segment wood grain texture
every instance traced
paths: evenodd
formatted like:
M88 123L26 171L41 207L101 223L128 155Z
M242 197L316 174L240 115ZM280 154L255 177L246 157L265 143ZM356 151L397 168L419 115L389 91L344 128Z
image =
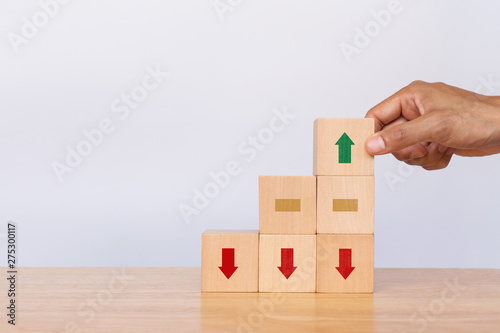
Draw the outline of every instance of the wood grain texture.
M374 133L374 120L366 118L343 119L335 118L318 118L314 123L313 174L319 176L352 175L374 175L374 158L365 151L365 141L370 135ZM351 147L351 163L339 163L339 146L335 144L344 133L346 133L354 143Z
M56 332L89 333L144 333L169 332L182 333L205 332L209 333L232 332L399 332L423 332L430 333L455 332L459 333L482 332L497 332L500 325L500 269L401 269L375 268L375 294L259 293L200 293L200 268L19 268L19 314L17 327L6 324L5 318L0 321L0 332L52 333ZM88 301L96 300L98 295L103 295L117 276L124 281L104 304L98 301L96 309L88 305ZM1 278L0 283L2 309L6 303L7 279Z
M259 291L264 292L315 292L316 288L316 235L265 235L261 234L259 248ZM293 248L293 266L297 267L287 279L278 267L282 267L282 253L281 249L289 249Z
M336 234L374 234L374 212L375 206L374 197L375 193L374 188L374 176L317 176L317 233ZM357 211L334 211L333 206L333 199L358 199Z
M258 230L208 230L202 234L202 259L201 290L204 292L258 292L258 270L259 234ZM229 279L219 267L224 267L222 261L222 255L223 249L234 249L234 263L233 267L237 267L235 271L231 270Z
M312 176L259 176L259 225L261 234L316 234L316 177ZM300 199L300 211L276 211L276 199Z
M374 235L337 235L319 234L317 237L317 291L322 292L345 293L373 293L374 254ZM340 264L339 257L339 249L351 249L352 258L351 263L354 268L347 278L343 277L337 268Z

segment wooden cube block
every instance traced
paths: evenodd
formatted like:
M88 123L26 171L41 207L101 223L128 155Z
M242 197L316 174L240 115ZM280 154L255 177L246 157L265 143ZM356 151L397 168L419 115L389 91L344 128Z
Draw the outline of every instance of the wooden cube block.
M374 175L374 160L373 156L369 155L365 149L365 141L370 135L374 133L374 120L367 118L351 119L321 118L314 121L314 175L320 176L343 175Z
M259 221L261 234L316 234L316 177L312 176L259 176Z
M322 233L341 234L374 234L374 176L319 176L317 179L317 230L318 234Z
M315 292L316 288L316 235L265 235L261 234L259 248L259 291L264 292Z
M202 236L201 288L202 292L258 292L258 269L259 235L258 230L206 230Z
M374 263L374 235L340 235L322 234L317 236L317 292L346 293L373 293Z

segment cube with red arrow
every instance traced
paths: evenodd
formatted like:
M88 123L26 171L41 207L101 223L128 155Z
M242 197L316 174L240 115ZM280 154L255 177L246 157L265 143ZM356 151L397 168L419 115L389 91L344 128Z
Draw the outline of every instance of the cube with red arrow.
M324 292L347 293L373 293L374 238L374 235L363 235L359 234L347 235L317 234L317 292Z
M259 291L264 292L315 292L316 288L316 235L267 235L261 234L259 248Z
M202 236L202 292L256 292L258 289L258 251L259 235L258 230L206 230Z

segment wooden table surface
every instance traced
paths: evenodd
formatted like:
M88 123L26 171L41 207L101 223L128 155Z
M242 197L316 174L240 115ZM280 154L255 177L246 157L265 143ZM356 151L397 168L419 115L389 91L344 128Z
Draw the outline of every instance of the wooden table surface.
M20 268L17 283L17 323L15 327L7 324L6 312L8 287L6 277L1 279L0 286L2 301L0 332L284 332L500 332L500 270L482 269L375 269L375 294L366 295L297 293L293 294L256 293L238 294L200 293L200 268Z

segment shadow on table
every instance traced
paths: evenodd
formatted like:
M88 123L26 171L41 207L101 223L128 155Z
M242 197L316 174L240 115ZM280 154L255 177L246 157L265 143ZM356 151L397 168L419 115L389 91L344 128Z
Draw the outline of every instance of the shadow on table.
M269 331L290 332L330 332L334 331L347 332L354 326L361 331L371 331L373 327L373 294L341 294L289 293L203 293L201 297L201 324L204 332L265 332Z

